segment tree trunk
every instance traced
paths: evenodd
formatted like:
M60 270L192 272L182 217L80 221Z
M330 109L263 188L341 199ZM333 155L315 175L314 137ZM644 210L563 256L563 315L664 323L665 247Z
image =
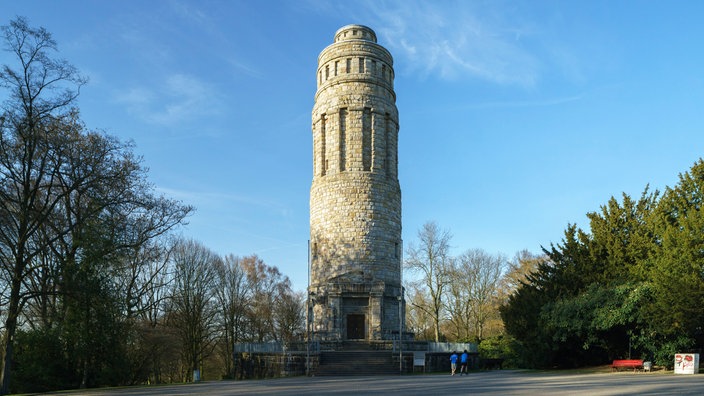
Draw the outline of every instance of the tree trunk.
M440 342L440 337L439 339L440 331L440 320L439 311L437 310L435 311L434 324L434 328L435 342Z
M17 319L19 314L20 292L21 282L16 270L12 281L10 298L5 325L5 333L3 339L3 343L2 347L3 357L0 370L0 395L5 395L9 393L9 386L11 378L11 372L13 355L14 337L17 326Z

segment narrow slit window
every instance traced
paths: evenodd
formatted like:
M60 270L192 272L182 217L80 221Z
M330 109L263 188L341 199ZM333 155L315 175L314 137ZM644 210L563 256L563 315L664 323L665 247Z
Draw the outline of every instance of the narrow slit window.
M344 108L340 109L339 118L339 169L341 172L346 170L346 129L347 117L348 109Z
M372 133L371 112L371 108L364 108L363 112L362 123L362 165L364 171L371 171L372 155L372 139L371 135Z
M321 165L320 175L323 176L326 174L327 168L328 163L326 157L326 120L325 115L321 115L321 129L320 140L321 138L320 147L320 167Z
M387 176L390 176L391 158L391 128L390 115L386 112L384 123L384 134L386 138L385 147L385 158L384 169Z

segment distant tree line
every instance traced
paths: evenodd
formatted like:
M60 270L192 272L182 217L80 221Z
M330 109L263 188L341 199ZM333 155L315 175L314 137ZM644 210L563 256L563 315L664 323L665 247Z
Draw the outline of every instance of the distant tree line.
M404 265L407 272L406 289L407 329L415 334L415 340L425 340L437 342L468 342L477 343L482 357L491 358L506 358L511 366L516 364L512 338L506 334L500 313L500 308L544 258L525 251L518 252L512 260L501 254L491 254L481 249L469 249L456 256L450 254L452 236L449 230L443 230L435 221L429 221L418 231L417 240L410 243L406 250Z
M1 28L4 49L12 55L12 62L0 68L0 88L4 98L0 112L0 318L2 322L0 373L0 394L11 392L37 392L69 388L189 381L195 369L203 372L203 378L220 378L233 375L233 343L244 341L290 340L302 331L302 296L292 291L289 279L257 257L219 256L198 242L176 237L176 233L194 208L155 193L140 158L133 153L133 146L102 132L88 129L81 120L75 101L86 80L69 62L53 58L58 46L45 29L32 27L20 16Z

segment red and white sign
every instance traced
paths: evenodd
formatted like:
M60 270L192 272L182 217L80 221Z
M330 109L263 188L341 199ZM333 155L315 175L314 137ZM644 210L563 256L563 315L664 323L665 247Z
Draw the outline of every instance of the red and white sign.
M685 353L679 353L675 355L674 374L695 374L699 372L699 354Z

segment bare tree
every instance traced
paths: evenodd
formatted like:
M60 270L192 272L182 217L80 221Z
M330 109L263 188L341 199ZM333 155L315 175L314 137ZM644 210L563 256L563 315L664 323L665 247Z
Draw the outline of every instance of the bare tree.
M420 308L429 306L429 302L427 299L427 294L424 289L420 288L417 282L414 284L409 284L405 287L407 294L408 309L406 311L406 321L408 329L415 334L416 339L422 340L426 340L434 338L434 323L428 310Z
M532 253L527 250L523 250L515 254L514 260L509 261L507 270L501 282L501 286L503 297L507 299L509 295L513 294L526 280L529 275L537 269L539 264L550 259L544 254L538 255Z
M241 261L247 277L247 281L251 288L251 296L250 309L248 313L248 322L250 326L252 339L257 342L286 340L287 333L297 322L296 311L299 307L302 313L302 306L294 299L287 297L287 294L292 294L289 278L281 273L277 267L268 265L257 256L247 256ZM280 314L288 317L276 317Z
M453 296L454 305L457 309L453 311L453 319L464 327L466 337L481 341L484 337L485 330L490 320L499 320L499 284L506 267L506 259L501 255L492 255L480 249L472 249L465 252L456 260L452 273L452 289L456 292Z
M167 312L169 324L176 329L181 341L183 362L188 370L193 372L195 377L204 358L212 352L216 339L217 312L216 305L215 289L217 278L217 268L222 265L220 257L198 242L191 240L185 240L178 243L172 254L173 274L173 282Z
M283 343L289 343L293 341L302 334L304 327L304 310L305 293L300 292L296 293L291 290L287 277L285 282L280 283L280 290L276 301L274 315L276 326L276 330L281 336Z
M429 314L433 321L435 342L440 342L440 331L442 316L444 312L444 294L450 281L450 273L452 258L449 254L451 235L449 231L441 230L435 222L427 222L418 233L418 245L410 244L407 250L406 259L404 264L407 269L421 276L416 284L424 287L418 289L425 290L427 305L414 305L416 309L421 309Z
M61 133L55 129L63 122L56 122L70 115L70 108L85 81L72 66L65 62L52 59L48 53L56 50L56 43L45 29L32 29L24 18L17 18L1 28L6 50L12 53L19 65L16 70L5 64L0 71L0 85L9 91L9 99L4 103L0 120L0 216L3 220L0 229L0 263L4 277L10 286L6 311L2 353L3 357L0 372L0 393L5 394L9 391L10 368L13 357L14 338L21 309L22 289L31 261L55 240L38 237L39 230L53 213L56 207L71 190L59 189L56 182L65 162L61 144Z
M455 261L455 265L450 269L449 274L450 281L447 288L447 295L446 308L448 315L448 321L445 325L446 332L451 340L456 340L467 341L470 339L469 330L472 319L472 310L469 286L467 279L461 274L456 265L458 261Z
M85 79L67 62L50 58L51 51L56 51L56 44L46 30L30 28L24 18L18 18L1 29L7 51L13 54L18 66L4 65L0 71L0 84L9 94L0 112L0 278L6 287L1 304L5 305L0 393L6 393L9 385L15 333L21 319L33 328L50 328L56 323L73 325L82 321L78 335L84 355L79 358L83 367L83 383L86 384L90 359L99 360L94 347L101 340L107 342L93 331L106 331L114 335L121 319L113 314L121 309L119 295L126 296L124 308L129 320L144 291L136 281L140 276L143 260L132 261L128 259L131 253L146 251L148 245L181 223L193 208L153 194L153 188L146 180L146 170L132 152L132 146L100 132L86 130L73 104ZM109 330L106 322L95 322L104 319L112 321L117 325ZM120 263L130 263L128 272Z
M179 351L179 339L174 329L165 324L165 309L173 274L169 272L172 251L175 247L176 242L166 237L160 237L139 247L128 249L120 262L119 270L114 280L121 284L117 286L124 301L125 320L130 327L132 342L129 347L134 367L134 383L145 382L160 383L167 379L173 370L168 367L178 361Z
M218 308L221 312L220 317L221 350L225 364L225 372L234 379L234 344L241 341L246 329L247 314L251 296L251 288L242 265L242 258L228 254L218 267L218 283L216 289L216 294L218 302Z

